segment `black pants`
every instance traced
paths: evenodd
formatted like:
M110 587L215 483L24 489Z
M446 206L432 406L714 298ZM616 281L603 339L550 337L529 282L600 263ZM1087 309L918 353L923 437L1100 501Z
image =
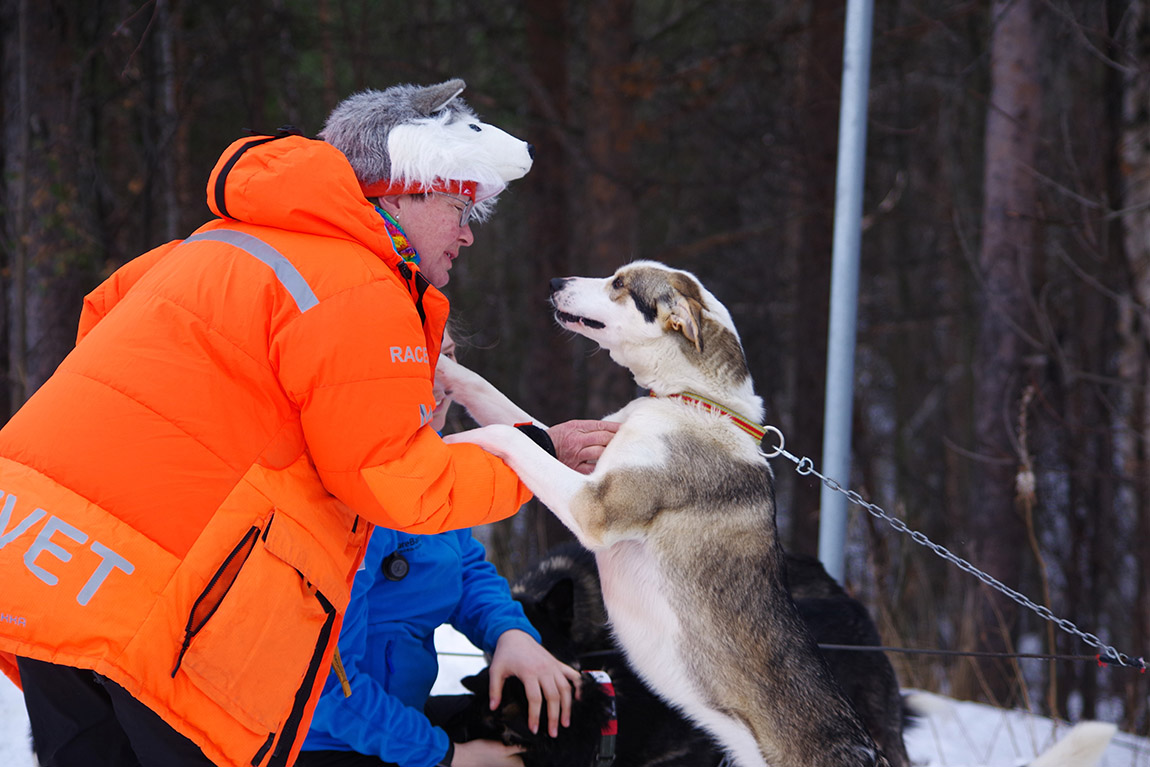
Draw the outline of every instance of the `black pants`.
M109 679L91 671L18 657L18 665L32 732L33 748L42 767L210 767L212 763L193 742L173 729L158 715Z
M307 750L299 752L295 767L399 767L391 763L384 762L378 757L351 751L323 750Z
M353 751L318 750L300 752L294 767L397 767L397 765L385 762L377 756L366 755ZM466 708L472 697L468 695L430 696L424 708L424 712L433 725L440 726L461 710Z

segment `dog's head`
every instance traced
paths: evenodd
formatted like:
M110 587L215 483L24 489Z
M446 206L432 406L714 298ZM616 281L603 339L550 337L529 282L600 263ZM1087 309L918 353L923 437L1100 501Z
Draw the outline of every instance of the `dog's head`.
M750 376L739 338L729 312L692 274L652 261L636 261L624 266L607 278L568 277L551 280L551 298L559 324L592 340L608 350L614 360L631 371L639 385L660 395L704 388L697 382L704 380L730 390L750 385Z
M560 660L577 668L581 667L583 654L613 649L594 555L577 543L569 542L555 547L538 564L511 583L511 594L522 606L527 618L540 633L543 646Z
M552 739L546 731L547 707L544 700L540 718L541 724L538 732L532 734L527 725L528 702L522 683L512 676L505 682L500 706L493 711L488 707L489 670L485 669L478 674L461 680L462 684L474 694L471 704L443 726L455 742L478 739L496 740L508 745L517 745L526 748L522 756L525 767L588 767L594 763L602 730L613 717L613 698L588 674L583 675L580 698L574 701L570 727L560 727L558 736Z
M510 182L526 175L533 163L533 149L529 144L494 126L482 122L460 96L466 85L460 78L431 86L398 85L384 90L363 90L340 103L329 117L319 137L341 150L349 160L367 196L438 189L445 182L470 182L474 184L475 218L483 220L489 215L494 199Z

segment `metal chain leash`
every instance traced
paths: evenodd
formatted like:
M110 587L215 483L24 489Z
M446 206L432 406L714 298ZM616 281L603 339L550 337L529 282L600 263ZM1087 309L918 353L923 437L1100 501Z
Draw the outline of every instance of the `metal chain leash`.
M776 435L779 444L771 450L762 450L762 454L769 459L781 455L796 464L796 472L803 476L814 475L827 487L846 496L850 501L862 507L873 516L884 521L898 532L908 535L917 543L931 550L937 555L1050 622L1100 651L1098 660L1146 671L1146 660L1142 657L1134 658L1107 644L1096 635L1079 629L1073 622L1057 616L1047 607L1039 604L976 567L968 561L929 539L925 534L910 528L902 520L888 514L880 507L866 500L856 491L846 489L835 480L820 473L808 457L799 458L785 449L785 437L777 427L767 425L765 429L767 434Z

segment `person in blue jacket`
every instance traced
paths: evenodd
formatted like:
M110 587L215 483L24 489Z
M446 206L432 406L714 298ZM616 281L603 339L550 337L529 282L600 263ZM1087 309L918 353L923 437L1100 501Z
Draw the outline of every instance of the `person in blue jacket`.
M352 597L339 640L339 651L352 696L348 697L334 672L327 681L297 764L307 767L339 765L343 767L392 764L407 767L495 765L520 765L516 748L490 740L451 745L445 732L431 723L423 708L439 670L432 636L439 625L449 623L485 652L493 653L491 698L498 701L505 677L515 675L548 702L548 729L553 735L569 723L570 697L579 673L553 658L538 642L539 637L510 593L506 582L486 560L483 546L466 530L418 536L377 527L372 536L362 570L356 574ZM528 722L535 728L540 724L538 699Z

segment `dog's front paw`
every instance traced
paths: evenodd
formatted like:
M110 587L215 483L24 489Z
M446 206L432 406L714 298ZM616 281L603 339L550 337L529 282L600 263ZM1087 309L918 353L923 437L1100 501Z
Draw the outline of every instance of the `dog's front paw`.
M501 424L494 424L445 436L443 441L450 444L457 443L468 443L477 445L486 451L500 457L506 457L508 450L508 445L517 439L524 436L514 427Z
M453 359L445 355L441 355L438 360L435 375L435 383L436 387L441 389L450 397L453 388L458 385L462 374L461 371L466 372L470 372Z

